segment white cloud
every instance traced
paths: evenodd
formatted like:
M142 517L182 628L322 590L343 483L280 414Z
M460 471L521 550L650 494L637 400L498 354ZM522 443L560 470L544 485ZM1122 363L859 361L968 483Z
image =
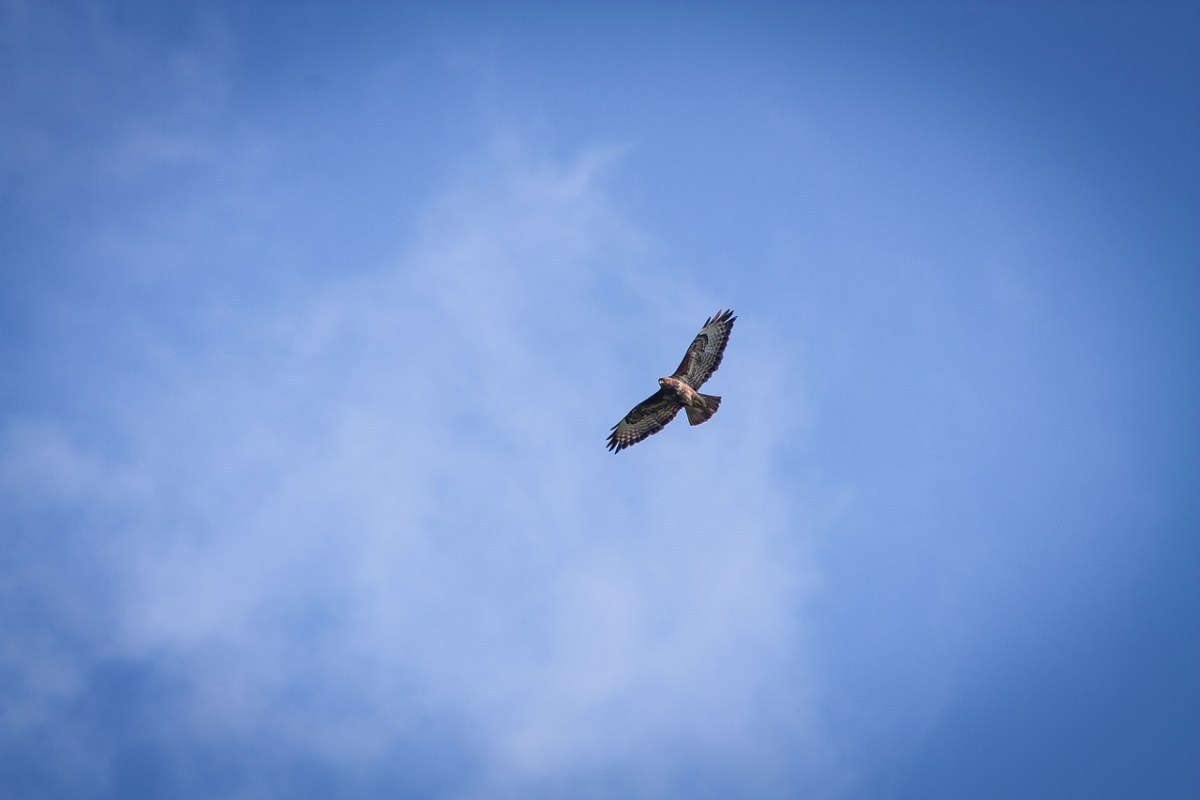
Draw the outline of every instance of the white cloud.
M624 354L643 337L658 369L669 369L710 307L675 307L675 293L658 283L637 229L618 213L603 189L614 151L594 150L560 163L502 149L435 203L418 239L395 265L329 282L287 305L249 303L226 310L194 354L159 359L154 374L114 374L121 396L140 398L109 421L130 444L127 459L97 452L102 474L145 489L127 494L116 595L96 599L116 606L115 652L169 675L183 687L175 710L199 738L239 736L252 729L316 757L370 763L428 713L462 721L475 735L484 765L476 789L506 791L527 783L617 765L654 773L650 752L742 753L757 769L779 757L782 743L764 739L780 693L810 725L799 614L810 569L792 527L789 500L771 481L772 440L763 421L774 413L775 389L754 389L747 376L780 358L735 334L728 364L712 386L730 397L716 423L694 431L681 424L618 458L602 447L607 427L653 387L657 373L635 374ZM65 449L18 445L12 458L37 462ZM79 457L70 457L58 474L77 474ZM595 303L597 286L610 294L610 304Z
M792 762L822 758L800 617L813 572L788 494L778 484L771 464L802 400L780 415L777 397L799 398L754 315L740 323L725 364L710 387L728 398L717 421L693 430L681 421L633 451L614 456L604 449L606 430L674 364L704 316L731 302L662 267L668 250L621 213L608 187L628 147L600 146L557 159L511 136L463 164L386 264L345 263L322 271L288 262L305 248L304 232L277 218L268 196L276 142L224 130L223 37L218 30L176 54L119 53L120 33L93 17L92 59L104 63L101 86L124 86L100 145L72 144L74 166L131 200L68 232L63 249L105 271L105 294L63 291L40 311L61 322L64 346L53 355L78 397L3 421L0 484L25 526L14 571L2 587L10 608L0 668L24 701L0 723L9 742L53 733L80 774L101 782L123 744L149 739L173 748L197 742L247 753L270 741L268 759L311 758L370 772L396 757L436 718L473 765L467 794L508 794L604 769L619 769L649 793L692 755L728 762L745 774L786 771ZM154 721L134 721L98 742L87 725L57 725L102 701L98 678L115 665L131 665L154 691ZM63 149L33 123L22 130L32 172L64 177L39 146ZM60 115L84 115L93 99L61 97ZM162 54L162 73L127 83L128 74L149 72ZM40 61L39 81L69 79ZM258 224L300 237L280 244ZM229 275L257 270L249 290Z

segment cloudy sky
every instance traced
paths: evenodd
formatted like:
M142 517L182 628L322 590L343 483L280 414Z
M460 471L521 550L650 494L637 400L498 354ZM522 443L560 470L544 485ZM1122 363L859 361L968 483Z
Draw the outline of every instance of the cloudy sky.
M0 0L0 794L7 798L785 798L1200 797L1200 220L1200 11L1194 2L652 4L438 4L54 2ZM705 389L725 397L720 414L701 428L681 423L614 457L603 446L608 429L672 369L705 317L729 306L739 317L724 364Z

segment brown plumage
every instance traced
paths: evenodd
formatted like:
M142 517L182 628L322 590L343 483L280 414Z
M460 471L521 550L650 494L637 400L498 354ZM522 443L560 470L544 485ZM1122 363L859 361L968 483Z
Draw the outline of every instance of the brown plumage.
M633 408L612 430L608 438L607 448L616 453L660 431L682 408L686 410L690 425L699 425L711 418L718 410L721 400L719 396L702 394L696 390L719 368L736 317L731 310L723 310L709 318L692 342L675 372L670 377L659 378L660 389Z

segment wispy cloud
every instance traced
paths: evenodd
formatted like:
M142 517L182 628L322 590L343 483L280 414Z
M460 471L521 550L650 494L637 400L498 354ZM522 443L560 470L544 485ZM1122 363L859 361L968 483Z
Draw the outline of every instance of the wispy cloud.
M32 482L45 491L25 495L32 513L77 512L54 527L56 540L80 554L59 583L29 589L55 628L74 625L80 641L65 655L76 677L45 689L77 702L95 688L88 677L114 660L146 671L166 688L160 706L177 724L135 735L173 742L269 741L289 757L375 770L440 719L474 768L460 779L466 792L508 792L598 769L643 776L642 792L671 780L685 755L736 758L745 772L787 769L784 751L815 731L799 618L811 570L792 529L789 499L771 480L772 441L756 421L771 415L772 392L743 389L732 396L716 426L668 431L642 449L614 458L602 448L605 431L673 365L697 326L724 298L681 305L646 262L646 234L618 212L604 185L621 152L603 146L558 161L508 143L480 157L431 202L414 241L398 243L395 261L263 296L235 295L207 318L182 350L172 330L149 327L109 368L107 389L125 402L105 405L100 426L123 445L118 452L72 440L73 420L32 414L6 423L5 483ZM56 617L56 596L72 592L73 571L98 566L108 578L87 600L113 628L94 631L95 613L73 622ZM724 378L770 365L782 357L736 335ZM46 663L13 658L5 666L29 684ZM99 531L89 524L101 497L110 521ZM20 736L31 722L8 718L8 736Z
M955 14L866 15L820 11L696 15L667 50L620 15L441 11L395 6L354 13L317 3L286 17L245 7L18 2L0 2L0 208L0 546L0 792L13 796L846 796L969 794L968 786L1081 786L1132 794L1185 764L1192 718L1156 710L1189 707L1195 649L1177 621L1194 598L1190 427L1181 415L1195 382L1186 368L1193 193L1182 182L1196 120L1175 101L1188 37L1161 15L1126 15L1128 36L1079 38L1075 11L1038 26L985 25ZM708 389L727 398L714 422L694 430L681 421L618 457L603 449L606 431L673 366L704 316L731 305L740 315L727 358Z

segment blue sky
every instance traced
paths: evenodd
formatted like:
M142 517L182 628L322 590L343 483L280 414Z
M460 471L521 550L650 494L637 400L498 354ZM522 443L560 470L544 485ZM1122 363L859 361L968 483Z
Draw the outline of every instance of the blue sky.
M537 4L129 3L0 1L0 794L11 798L258 797L775 797L858 798L1194 797L1200 792L1200 499L1200 314L1200 12L1193 3L607 4L578 10ZM726 306L740 315L724 364L705 389L725 397L719 416L699 429L678 423L618 457L604 450L606 432L677 360L705 317Z

